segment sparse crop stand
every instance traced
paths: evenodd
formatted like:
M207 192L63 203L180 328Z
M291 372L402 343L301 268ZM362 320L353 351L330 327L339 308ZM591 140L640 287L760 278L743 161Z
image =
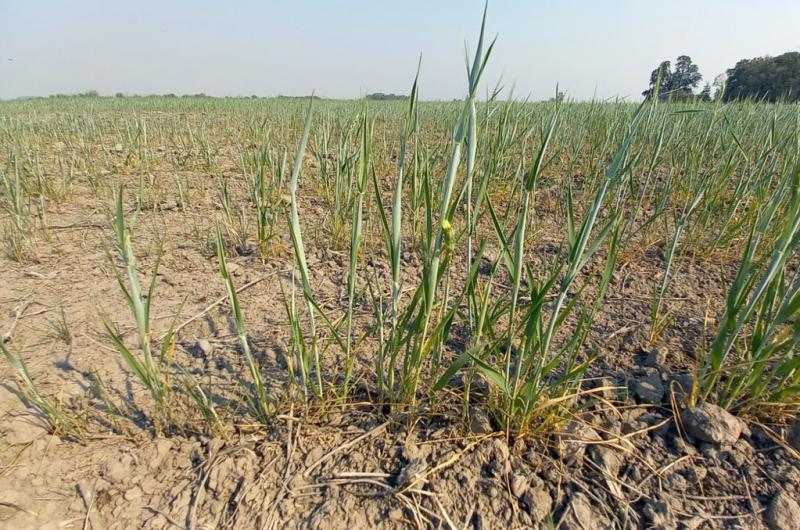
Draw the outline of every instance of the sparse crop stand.
M519 528L775 528L800 516L800 274L800 106L786 103L622 102L526 102L482 93L482 75L494 48L482 29L468 68L466 98L455 103L418 100L425 77L409 72L409 97L342 101L318 98L68 97L0 102L0 328L4 358L0 396L0 527L145 528Z

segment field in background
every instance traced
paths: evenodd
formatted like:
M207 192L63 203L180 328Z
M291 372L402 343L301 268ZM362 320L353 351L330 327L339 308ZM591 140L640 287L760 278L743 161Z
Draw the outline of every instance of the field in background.
M1 328L7 362L2 365L4 446L0 468L2 520L39 527L43 520L154 528L329 526L347 520L351 526L541 525L672 528L679 521L709 527L770 525L776 499L800 494L796 416L800 405L800 279L796 269L800 222L800 107L783 103L683 104L604 102L518 102L476 94L485 55L478 49L463 102L433 103L409 101L365 102L298 99L126 98L61 98L0 102ZM694 420L702 412L718 429L711 434Z

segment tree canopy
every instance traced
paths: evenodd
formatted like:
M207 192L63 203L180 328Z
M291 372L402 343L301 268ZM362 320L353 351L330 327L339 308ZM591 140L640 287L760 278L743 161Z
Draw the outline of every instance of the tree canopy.
M795 102L800 100L800 52L788 52L775 57L764 57L741 60L732 68L727 71L727 81L723 97L725 101L751 97L772 102L782 99Z
M651 74L649 88L641 94L647 98L651 98L657 93L659 100L676 99L688 99L694 97L694 90L699 84L702 78L698 67L688 55L682 55L677 58L674 70L670 61L663 61Z

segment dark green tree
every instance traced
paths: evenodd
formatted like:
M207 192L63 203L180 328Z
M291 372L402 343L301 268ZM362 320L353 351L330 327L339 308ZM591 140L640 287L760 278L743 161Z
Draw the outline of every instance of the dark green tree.
M698 66L694 64L689 56L683 55L678 57L675 66L670 82L670 87L673 92L678 92L684 96L691 96L694 90L698 85L702 79Z
M642 95L649 99L655 94L658 93L659 99L666 99L667 95L670 91L670 84L672 76L671 61L663 61L651 74L649 88L642 93Z
M649 88L641 94L649 99L657 94L659 99L663 101L670 99L686 100L694 98L694 90L702 79L698 66L694 64L689 56L683 55L677 58L673 71L671 61L664 61L651 73Z
M705 83L704 87L700 93L699 98L704 102L708 102L712 101L711 92L711 86L709 83Z
M753 98L773 102L780 99L793 102L800 101L800 52L788 52L775 57L764 57L741 60L731 69L727 70L727 81L724 96L724 101L730 101L742 98Z

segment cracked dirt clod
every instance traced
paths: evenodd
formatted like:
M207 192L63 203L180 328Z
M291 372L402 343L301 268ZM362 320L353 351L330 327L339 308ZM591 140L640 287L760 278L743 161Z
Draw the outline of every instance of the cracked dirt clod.
M547 491L540 487L536 487L527 490L523 496L522 501L531 517L535 522L539 522L543 520L551 513L553 503L552 498Z
M643 510L643 512L650 524L649 528L656 530L675 530L677 527L671 512L667 503L663 501L653 501L646 504Z
M214 348L210 341L206 339L199 339L196 343L196 347L201 353L207 357L214 353Z
M659 404L662 402L665 392L659 373L653 373L634 380L631 382L631 390L636 397L643 403L650 404Z
M796 500L786 492L782 491L775 496L770 503L765 514L768 527L772 530L795 530L800 522L800 506Z
M572 495L564 513L563 525L560 527L571 530L594 529L603 530L612 528L604 514L593 507L589 498L584 494L579 492Z
M414 459L402 468L396 479L396 488L401 489L413 484L422 478L425 471L428 467L426 462L421 459Z
M587 443L602 440L598 433L586 424L573 420L565 425L557 439L556 450L560 458L568 465L578 465L582 463L586 451Z
M660 369L666 366L667 364L669 353L667 348L662 346L658 346L649 352L645 360L645 365L651 367L659 368Z
M305 467L307 468L315 463L326 454L323 448L318 446L313 447L307 454L305 458Z
M703 403L695 407L684 410L681 415L681 421L686 432L693 437L701 441L720 445L733 446L742 433L742 422L737 418L719 406L708 403Z
M487 434L493 432L493 428L488 414L481 410L472 410L470 416L470 429L475 434Z
M510 486L512 494L517 498L521 499L528 490L530 486L530 480L524 475L520 473L514 473L512 477L511 476Z
M602 445L592 445L590 448L590 455L593 461L602 469L612 477L616 477L619 473L622 463L622 461L616 450Z

